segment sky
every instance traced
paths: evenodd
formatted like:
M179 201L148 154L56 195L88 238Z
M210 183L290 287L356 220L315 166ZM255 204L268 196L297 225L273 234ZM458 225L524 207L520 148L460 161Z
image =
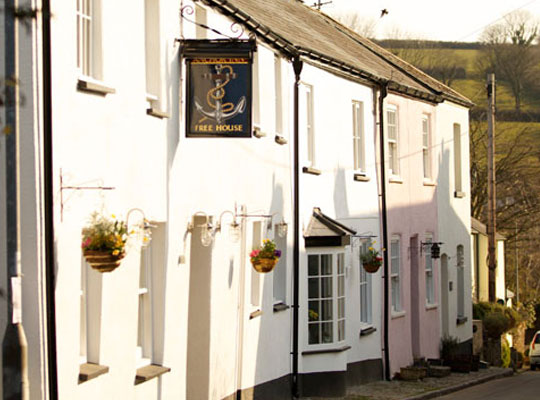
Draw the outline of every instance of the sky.
M473 42L477 40L485 27L502 19L504 15L515 10L524 10L530 12L532 16L540 19L540 0L409 0L332 0L331 4L323 5L322 10L333 16L337 13L350 12L355 12L363 17L376 19L376 38L381 39L391 36L391 32L397 29L408 38L416 38L430 40ZM380 18L382 8L388 10L388 14ZM311 5L318 0L304 0L305 3ZM320 0L325 3L330 0Z

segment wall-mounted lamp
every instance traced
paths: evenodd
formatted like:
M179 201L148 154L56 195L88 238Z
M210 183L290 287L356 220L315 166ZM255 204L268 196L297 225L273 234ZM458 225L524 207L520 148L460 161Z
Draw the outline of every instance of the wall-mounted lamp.
M137 208L133 208L128 211L126 218L126 224L128 228L128 234L137 234L137 236L140 240L141 246L145 247L149 245L151 240L151 229L157 226L150 224L146 218L144 213L142 209ZM130 227L129 222L129 218L132 212L136 211L142 213L142 218L140 222L135 225L134 227Z
M282 219L277 225L277 232L279 236L283 238L287 236L288 230L288 225L283 218Z
M211 217L204 212L200 211L196 212L193 216L203 216L206 218L206 222L202 225L198 225L201 229L201 236L200 238L202 246L207 247L211 245L217 232L221 232L223 227L223 219L226 214L230 214L232 216L232 220L228 226L228 233L230 241L234 243L239 242L241 235L241 225L238 220L241 218L268 218L269 220L268 225L271 229L274 216L278 213L270 214L238 214L235 206L235 212L227 210L222 212L215 226L211 223ZM282 217L280 222L276 224L277 234L281 237L286 237L288 232L288 225ZM193 221L188 225L188 231L194 228Z
M434 242L428 241L430 242L421 242L421 250L423 250L425 246L426 247L430 247L431 257L433 259L439 259L440 257L440 245L444 243L442 242Z

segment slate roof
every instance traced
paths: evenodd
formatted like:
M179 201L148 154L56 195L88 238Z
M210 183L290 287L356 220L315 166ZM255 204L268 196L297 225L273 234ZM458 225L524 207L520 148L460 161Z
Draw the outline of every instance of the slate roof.
M197 0L227 16L242 26L246 32L250 33L279 51L288 58L299 56L305 61L324 66L335 72L376 84L389 84L387 90L437 103L447 100L468 107L474 106L470 100L404 61L367 39L362 37L325 14L308 6L297 0Z
M307 228L304 233L305 243L306 247L331 246L342 246L350 244L350 236L356 234L354 230L323 214L319 208L315 207L311 218Z

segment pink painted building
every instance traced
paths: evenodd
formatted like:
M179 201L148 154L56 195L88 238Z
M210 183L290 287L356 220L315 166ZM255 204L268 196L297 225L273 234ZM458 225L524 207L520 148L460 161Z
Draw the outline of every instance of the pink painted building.
M387 236L389 288L387 304L389 308L388 339L390 370L392 377L402 367L412 364L415 358L438 358L441 335L440 325L441 315L441 296L439 260L432 257L431 242L439 242L437 183L439 171L439 159L436 154L437 144L436 132L437 120L437 105L389 93L385 100L383 117L386 144L385 151L388 229Z

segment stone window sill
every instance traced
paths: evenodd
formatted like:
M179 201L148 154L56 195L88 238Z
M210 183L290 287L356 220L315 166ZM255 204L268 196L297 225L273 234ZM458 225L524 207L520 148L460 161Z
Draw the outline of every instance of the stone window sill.
M366 327L360 330L360 337L366 336L371 334L375 332L376 332L377 329L375 327L371 326L370 327Z
M151 107L146 110L147 115L155 117L162 119L166 118L170 118L170 114L164 111L159 110L153 107Z
M80 77L77 82L77 89L80 91L98 95L105 96L108 94L112 94L117 93L115 89L107 85L102 82L97 81L84 77Z
M458 317L456 321L457 326L458 325L461 325L467 322L468 320L468 318L466 317Z
M402 184L403 184L403 179L397 176L393 176L389 178L389 183Z
M466 196L465 192L457 191L454 192L454 197L457 198L462 198L466 197Z
M249 318L250 320L260 316L263 314L262 310L258 309L259 310L256 310L250 313Z
M315 175L321 175L321 171L315 168L311 167L303 167L302 170L303 173Z
M289 309L289 306L286 304L282 302L280 302L273 305L273 310L274 312L278 312L283 311Z
M275 142L280 145L284 145L288 143L287 139L285 137L276 134L275 138Z
M326 354L329 353L338 353L349 350L351 346L346 345L338 348L336 348L320 349L303 351L302 354L303 355Z
M80 370L78 379L78 383L80 384L88 381L106 373L109 371L109 367L93 363L85 363L80 365Z
M426 304L426 310L433 310L438 308L438 304L433 303L435 304Z
M436 186L436 183L430 180L424 180L423 182L423 186L433 187Z
M146 366L137 369L135 380L135 385L148 381L170 371L170 368L154 364Z
M406 313L405 311L392 311L391 314L391 318L394 319L403 317L407 314Z
M370 178L364 174L360 173L355 173L354 176L354 181L365 182L371 181L370 180Z

